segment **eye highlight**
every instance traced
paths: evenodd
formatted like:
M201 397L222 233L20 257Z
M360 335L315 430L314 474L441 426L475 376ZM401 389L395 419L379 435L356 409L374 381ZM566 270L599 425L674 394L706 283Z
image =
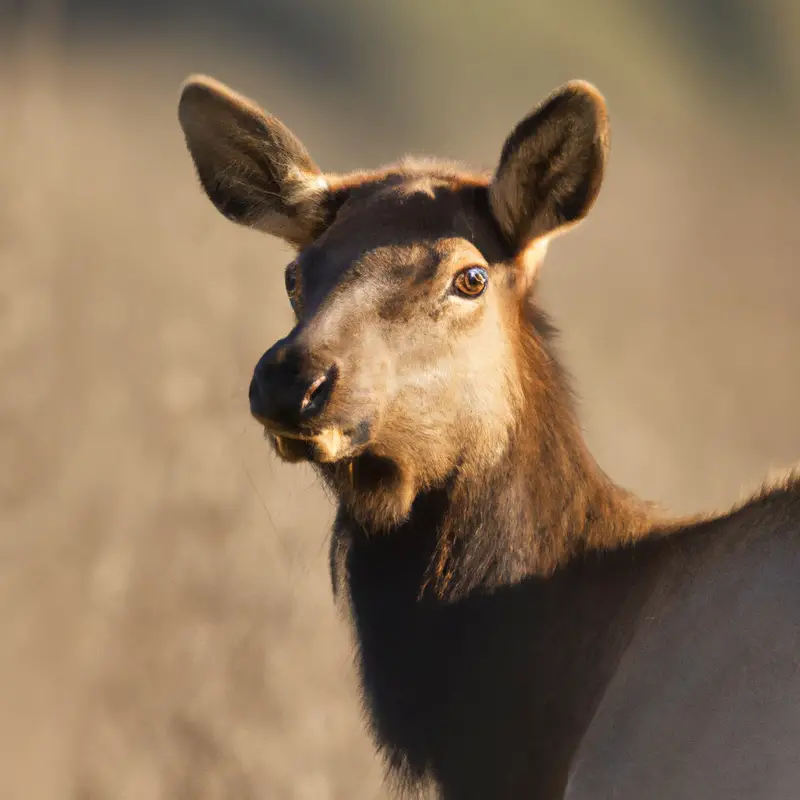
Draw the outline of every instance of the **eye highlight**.
M488 285L488 271L482 267L476 266L472 266L457 273L453 281L453 286L456 292L465 297L472 299L476 298L483 294Z

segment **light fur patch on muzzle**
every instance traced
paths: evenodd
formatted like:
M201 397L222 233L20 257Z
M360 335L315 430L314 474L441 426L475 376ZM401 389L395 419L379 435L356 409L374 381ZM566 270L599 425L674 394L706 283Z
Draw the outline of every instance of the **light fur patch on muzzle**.
M339 459L348 451L350 444L349 438L338 429L332 428L326 428L319 434L313 437L310 441L314 445L318 460L322 462L333 462Z

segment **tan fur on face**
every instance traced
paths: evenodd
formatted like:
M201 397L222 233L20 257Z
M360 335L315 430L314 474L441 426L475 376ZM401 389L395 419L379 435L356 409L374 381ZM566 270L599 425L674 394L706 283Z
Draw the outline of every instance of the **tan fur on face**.
M349 439L341 431L334 428L327 428L310 440L314 444L320 461L324 463L327 462L334 462L340 459L348 449L349 445Z

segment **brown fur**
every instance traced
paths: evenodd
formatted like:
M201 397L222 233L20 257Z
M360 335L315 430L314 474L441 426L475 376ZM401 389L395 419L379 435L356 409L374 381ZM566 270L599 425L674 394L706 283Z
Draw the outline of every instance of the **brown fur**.
M340 503L330 551L334 590L345 589L358 635L364 692L375 736L391 767L413 784L433 779L444 797L562 797L573 757L622 656L631 652L645 624L644 609L654 596L680 597L684 573L706 568L712 586L714 553L755 549L764 534L740 523L758 507L771 506L776 537L789 524L795 554L800 508L797 473L725 515L677 521L615 485L593 460L583 441L566 376L555 353L554 330L537 304L537 274L549 240L578 224L591 209L602 183L609 142L607 110L598 90L583 82L568 83L541 104L509 134L494 174L478 175L442 162L409 159L375 172L323 176L302 146L280 122L215 82L195 77L184 86L179 113L202 185L216 206L235 221L281 236L299 248L292 266L296 327L266 352L254 374L250 400L279 456L288 461L308 459L318 468ZM485 270L489 286L481 297L465 298L453 290L455 274L470 267ZM320 384L326 391L313 415L302 415L297 407Z

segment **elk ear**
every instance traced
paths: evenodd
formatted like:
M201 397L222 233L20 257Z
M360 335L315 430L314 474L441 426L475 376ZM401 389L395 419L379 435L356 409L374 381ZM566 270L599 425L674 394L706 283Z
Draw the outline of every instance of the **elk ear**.
M588 213L599 192L607 157L609 130L605 100L592 85L582 81L571 81L555 91L515 127L505 142L497 169L489 188L491 208L501 227L518 253L535 243L544 246L549 238L580 222Z
M178 107L179 120L202 187L212 202L223 215L237 223L258 228L281 238L298 247L306 246L322 231L328 189L327 182L300 141L276 118L266 113L253 103L210 77L194 75L183 84Z

